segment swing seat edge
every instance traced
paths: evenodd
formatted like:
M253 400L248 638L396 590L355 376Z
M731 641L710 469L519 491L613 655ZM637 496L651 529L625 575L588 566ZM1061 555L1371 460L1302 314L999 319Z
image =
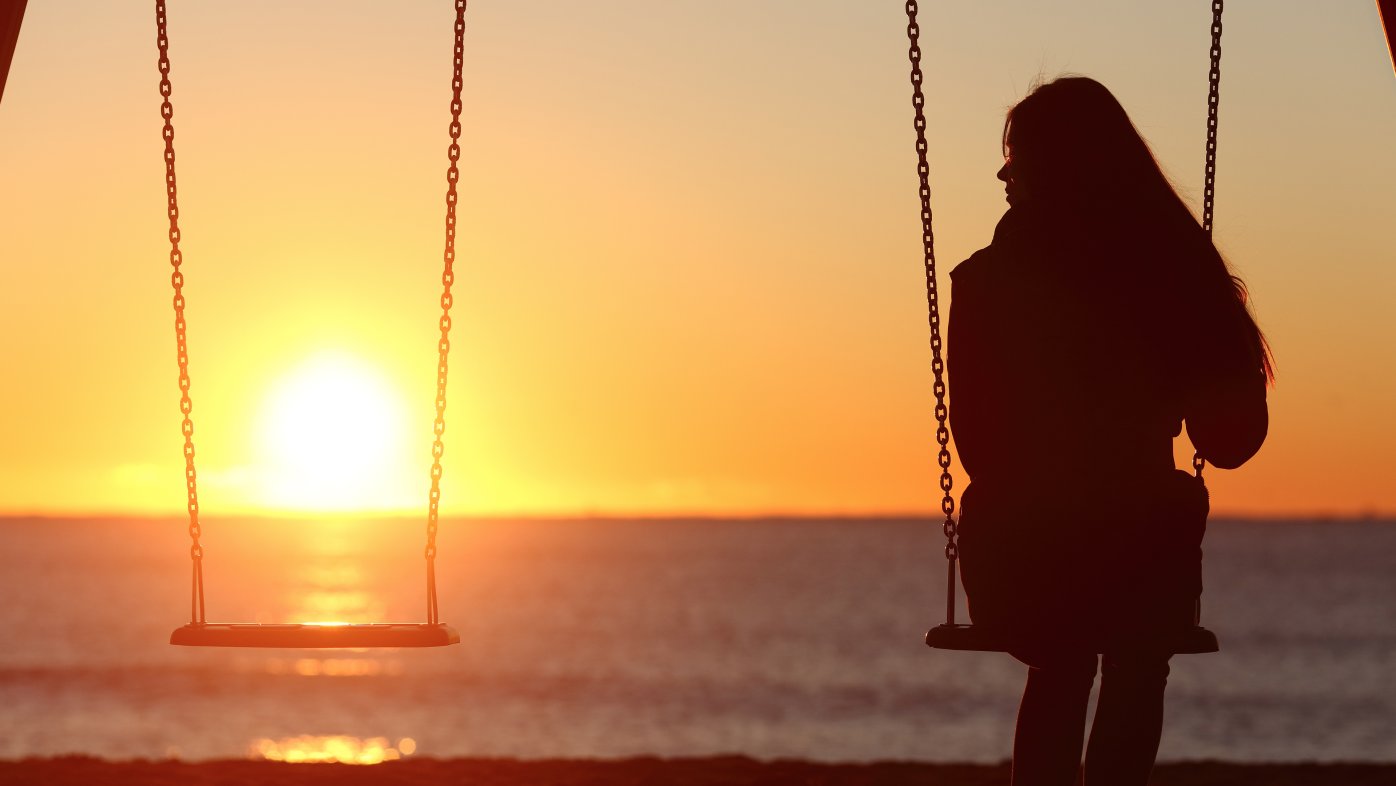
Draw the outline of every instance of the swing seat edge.
M445 624L405 623L330 624L298 623L270 624L248 623L190 623L171 632L170 644L178 646L319 649L405 647L434 647L458 644L461 639L457 631Z

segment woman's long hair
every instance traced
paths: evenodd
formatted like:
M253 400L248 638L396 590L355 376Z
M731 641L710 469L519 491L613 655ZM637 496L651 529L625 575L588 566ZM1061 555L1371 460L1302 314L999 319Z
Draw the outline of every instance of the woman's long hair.
M1014 176L1026 187L1033 203L1076 222L1086 222L1085 230L1119 248L1135 250L1140 268L1131 272L1132 286L1186 293L1193 307L1187 310L1209 330L1237 331L1252 349L1268 380L1274 381L1270 349L1248 308L1246 286L1232 271L1161 169L1148 146L1114 96L1098 81L1073 75L1042 84L1008 112L1003 131L1004 153L1011 157Z

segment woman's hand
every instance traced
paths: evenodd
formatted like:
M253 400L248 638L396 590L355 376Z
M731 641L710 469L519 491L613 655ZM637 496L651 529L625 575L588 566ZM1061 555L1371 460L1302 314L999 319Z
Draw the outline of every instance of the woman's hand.
M1235 469L1254 456L1265 440L1268 430L1268 413L1265 376L1258 372L1243 379L1226 380L1199 391L1190 404L1186 417L1187 433L1198 453L1211 464L1222 469Z

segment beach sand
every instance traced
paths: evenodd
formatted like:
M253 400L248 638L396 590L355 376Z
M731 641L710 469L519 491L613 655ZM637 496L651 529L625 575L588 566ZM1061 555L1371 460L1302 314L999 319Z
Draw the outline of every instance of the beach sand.
M263 761L217 761L213 762L143 761L113 762L87 757L0 761L0 784L97 785L214 786L252 784L279 786L334 784L471 784L477 786L696 786L700 784L743 786L798 784L805 786L1001 786L1008 783L1008 765L933 764L892 762L859 764L822 764L794 761L763 762L743 757L675 759L643 758L610 760L414 759L367 766L336 764L291 764ZM1151 781L1152 786L1388 786L1396 782L1396 764L1241 764L1198 762L1159 765Z

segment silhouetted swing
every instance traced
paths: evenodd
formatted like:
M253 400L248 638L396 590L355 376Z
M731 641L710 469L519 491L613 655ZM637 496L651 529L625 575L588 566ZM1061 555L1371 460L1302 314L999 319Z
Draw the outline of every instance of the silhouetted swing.
M948 415L936 277L927 152L926 129L916 0L909 0L906 4L919 177L924 258L934 381L935 415L937 422L938 463L941 469L942 511L945 516L943 530L947 540L945 551L947 564L946 622L928 631L925 637L926 644L934 649L1004 652L1012 648L1013 640L1007 631L986 626L955 623L958 548L956 540L958 524L955 518L955 502L951 492L953 480L950 470ZM1203 221L1203 229L1211 236L1214 198L1216 140L1219 90L1223 0L1213 0L1211 63L1209 82ZM1215 634L1200 626L1200 601L1194 608L1194 624L1173 641L1173 653L1180 654L1216 652L1220 648ZM1194 455L1193 464L1197 476L1201 478L1204 462L1200 455Z
M446 210L446 233L442 284L438 372L426 548L427 621L423 623L321 624L268 624L212 623L206 622L195 466L184 303L173 138L170 69L164 0L156 0L160 79L167 187L170 249L181 401L182 422L192 564L191 622L173 631L170 644L192 646L307 648L433 647L459 643L459 633L440 622L434 569L446 397L447 369L455 244L460 122L462 106L464 13L467 0L455 0L455 37Z

